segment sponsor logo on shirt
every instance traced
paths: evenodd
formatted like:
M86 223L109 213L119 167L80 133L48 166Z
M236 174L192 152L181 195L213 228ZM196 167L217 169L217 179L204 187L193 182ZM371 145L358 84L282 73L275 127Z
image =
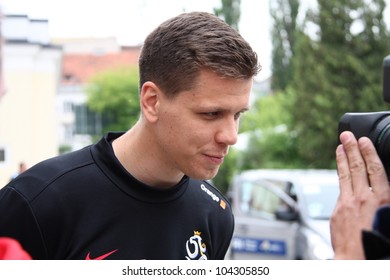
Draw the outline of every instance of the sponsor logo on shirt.
M216 194L211 191L203 184L200 185L202 186L200 186L202 190L212 198L215 202L219 202L220 207L224 209L226 208L226 202L222 199L219 198Z
M86 260L102 260L106 258L116 252L119 249L115 249L117 250L114 250L110 252L106 253L102 255L91 258L90 253L89 251L88 255L87 253Z
M189 238L186 243L186 250L187 254L186 259L189 260L206 260L208 259L206 253L207 249L205 243L202 242L201 234L202 233L198 231L194 231L194 235Z

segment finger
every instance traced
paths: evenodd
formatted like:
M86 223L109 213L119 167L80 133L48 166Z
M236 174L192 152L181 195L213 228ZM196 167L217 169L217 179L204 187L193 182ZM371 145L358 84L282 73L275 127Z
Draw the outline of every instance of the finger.
M361 153L365 162L369 180L371 189L376 195L381 196L385 196L389 191L389 186L387 176L382 161L381 161L371 140L366 137L362 137L358 142Z
M344 150L343 145L339 145L336 150L336 159L340 191L340 199L351 196L353 194L352 187L351 176L350 176L348 160Z
M358 195L369 191L369 182L367 174L366 167L365 163L358 146L358 142L352 133L348 131L344 131L340 136L340 140L342 144L348 160L349 170L351 179L352 191L354 195Z

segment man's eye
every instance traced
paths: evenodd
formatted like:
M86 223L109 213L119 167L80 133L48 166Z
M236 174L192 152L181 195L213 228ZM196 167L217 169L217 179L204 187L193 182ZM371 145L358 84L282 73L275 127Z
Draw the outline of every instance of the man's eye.
M236 113L234 117L235 119L236 120L237 120L241 117L244 112L240 112Z
M206 112L208 113L204 113L202 114L209 118L215 118L219 116L219 112Z

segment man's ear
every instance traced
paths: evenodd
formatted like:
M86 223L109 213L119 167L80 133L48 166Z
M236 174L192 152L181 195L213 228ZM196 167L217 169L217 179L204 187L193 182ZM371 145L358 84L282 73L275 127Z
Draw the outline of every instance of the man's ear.
M141 89L140 98L140 103L143 116L150 122L155 122L158 118L158 114L159 104L162 92L156 84L152 82L149 81L144 83Z

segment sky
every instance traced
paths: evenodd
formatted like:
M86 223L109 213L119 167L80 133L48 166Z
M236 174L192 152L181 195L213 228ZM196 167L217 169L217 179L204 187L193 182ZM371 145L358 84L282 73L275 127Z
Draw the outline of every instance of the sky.
M213 8L221 6L221 0L0 0L0 6L4 14L24 14L34 19L47 19L49 23L49 30L51 38L93 37L115 37L120 45L140 45L148 34L163 21L180 13L192 11L202 11L213 12ZM272 45L270 37L271 19L269 13L269 0L241 0L241 18L239 28L240 33L251 45L258 55L262 70L256 79L261 80L268 78L271 73L271 51ZM301 0L305 9L315 5L316 0ZM390 18L390 7L387 7L385 18ZM390 6L390 0L386 0L388 6Z
M140 45L148 34L163 21L182 12L201 11L213 12L213 8L221 6L221 0L0 0L0 6L4 14L24 14L34 19L47 19L49 23L50 38L89 37L115 37L120 45ZM270 77L270 55L271 51L270 30L270 19L268 5L268 0L241 0L241 17L239 29L241 34L251 45L257 53L263 69L257 77L260 80Z

